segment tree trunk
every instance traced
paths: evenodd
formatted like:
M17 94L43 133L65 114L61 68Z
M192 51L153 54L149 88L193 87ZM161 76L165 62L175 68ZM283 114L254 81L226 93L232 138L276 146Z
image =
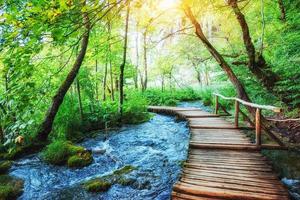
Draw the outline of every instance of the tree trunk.
M130 9L130 1L128 1L127 4L126 20L125 25L125 32L123 54L123 61L120 67L120 74L119 79L120 79L119 104L119 112L122 119L123 114L123 110L124 96L124 70L126 63L127 52L128 34L129 19Z
M136 59L135 74L134 80L135 86L135 88L138 89L138 75L139 59L139 42L138 27L138 22L136 25L137 32L136 39Z
M144 50L144 77L143 90L146 90L147 89L148 79L148 73L147 58L147 30L145 30L145 32L143 33L143 37L144 45L143 43L144 48L143 46Z
M270 67L266 64L266 62L262 54L256 53L256 51L253 43L251 38L249 28L244 15L239 8L237 2L237 0L229 0L228 3L232 8L239 23L242 30L244 44L246 49L249 61L248 66L250 71L256 76L258 80L260 80L263 85L268 91L272 92L273 87L274 87L276 82L279 81L279 76L272 71Z
M87 12L82 12L83 16L84 32L81 43L81 49L71 70L53 98L52 100L52 104L49 109L42 124L41 125L39 132L38 130L37 139L38 139L42 141L46 141L48 137L48 136L52 130L54 120L57 113L61 105L68 90L74 81L77 75L85 56L89 40L90 24L89 18ZM83 3L84 5L82 6L85 6L85 2Z
M244 87L234 73L231 68L222 56L212 45L207 39L203 33L201 26L193 14L189 6L185 4L184 7L184 11L186 15L190 20L194 26L196 30L196 34L197 36L202 42L210 53L215 59L226 74L231 82L235 86L238 96L242 99L250 102L250 99L247 94Z
M107 67L108 63L106 62L108 62L106 58L105 68L104 72L103 85L103 101L106 101L106 93L107 79L107 72L108 70L107 69L108 65Z
M98 62L96 58L95 68L96 78L95 86L96 92L96 99L98 102L99 98L98 83L97 77L98 69Z
M111 25L112 26L110 22L108 24L109 40L108 53L109 51L109 60L110 76L110 85L111 89L110 87L111 93L111 100L114 101L114 83L113 76L112 65L111 50L111 27L112 29Z
M222 56L212 45L207 39L203 33L201 26L196 19L191 10L189 6L185 4L184 6L184 10L186 15L190 20L194 26L196 30L196 34L198 37L200 39L207 49L219 64L228 77L229 79L235 87L239 98L245 101L251 102L251 101L244 87L234 73L228 64ZM267 120L265 120L262 116L261 120L262 124L262 128L265 130L268 130L269 124ZM270 137L276 141L280 144L282 144L282 143L278 137L269 131L268 133ZM255 109L251 107L247 106L247 109L250 114L255 117L256 113L256 109Z
M4 132L2 127L0 124L0 143L1 145L4 141Z
M278 0L278 2L280 10L280 14L281 14L280 18L282 21L286 21L286 12L285 7L283 1L284 0Z
M77 91L78 97L79 109L81 120L82 122L84 118L84 116L82 104L81 94L80 85L79 79L77 77L76 82Z

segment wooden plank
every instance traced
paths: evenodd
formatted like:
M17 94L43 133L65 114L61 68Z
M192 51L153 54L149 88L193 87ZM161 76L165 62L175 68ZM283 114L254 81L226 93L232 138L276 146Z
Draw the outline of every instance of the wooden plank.
M172 194L172 198L170 199L175 200L222 200L221 198L207 197L203 197L190 195L176 192L173 191Z
M234 190L217 188L201 186L196 186L188 184L182 183L178 184L176 184L173 188L174 191L179 192L196 195L204 195L208 197L218 197L230 199L234 199L255 200L283 200L288 199L288 196L283 194L279 195L273 195L267 194L269 195L263 195L260 193L251 192L243 191L238 191Z
M197 179L197 178L201 179L202 178L206 178L210 180L221 179L221 180L238 181L242 181L246 182L243 184L260 184L264 186L262 187L275 186L282 186L282 183L278 182L276 178L274 182L273 180L275 179L261 179L250 177L242 177L229 175L223 174L205 173L193 174L189 173L185 173L181 175L183 176L181 177L193 178Z
M246 185L246 186L241 184L221 182L221 183L216 181L212 182L212 181L189 179L183 178L176 184L184 183L197 186L201 186L217 188L224 189L231 189L239 191L245 191L250 192L267 194L280 195L285 192L283 187L279 188L263 188L258 186L254 186Z
M192 174L203 174L208 173L224 175L228 175L234 177L234 176L241 177L245 177L261 179L267 179L265 178L276 180L278 181L278 177L271 173L262 172L258 172L240 171L234 170L228 171L230 170L211 169L206 168L200 169L190 168L186 168L182 171L185 173Z

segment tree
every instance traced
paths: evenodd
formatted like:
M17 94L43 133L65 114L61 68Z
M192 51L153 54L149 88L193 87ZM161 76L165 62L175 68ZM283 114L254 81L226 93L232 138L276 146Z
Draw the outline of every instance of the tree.
M52 103L47 113L39 131L37 135L39 140L43 141L47 140L48 136L51 132L54 120L59 108L62 103L67 92L74 81L80 68L85 56L88 45L90 29L91 27L89 17L87 12L83 10L82 15L83 19L84 31L81 42L81 48L73 66L71 70L62 84L55 95L52 100ZM84 0L83 7L85 6L85 2Z
M248 58L248 67L250 70L261 82L268 90L272 92L276 82L280 79L278 75L274 73L271 69L267 64L262 54L262 52L257 52L252 41L250 34L249 28L244 15L239 8L237 0L228 0L228 5L230 5L240 25L242 31L244 44L247 52Z
M123 110L124 96L124 70L126 63L127 52L128 34L129 17L130 13L130 1L127 1L127 9L126 13L125 30L124 43L123 52L123 59L122 63L120 67L120 74L119 78L120 82L119 87L120 87L119 92L119 112L122 118L123 114Z

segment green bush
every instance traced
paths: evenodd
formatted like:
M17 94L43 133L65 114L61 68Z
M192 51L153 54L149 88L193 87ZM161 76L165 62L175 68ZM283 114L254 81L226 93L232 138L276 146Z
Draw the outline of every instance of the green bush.
M69 147L69 143L65 141L60 141L58 140L48 145L42 154L43 159L48 163L56 165L61 165L65 164L66 160L69 156L70 154Z
M176 106L178 102L183 101L189 101L200 100L201 96L194 90L191 88L184 88L186 89L172 90L166 90L162 91L158 89L149 89L142 93L143 96L148 100L148 104L151 105L159 105L172 106Z

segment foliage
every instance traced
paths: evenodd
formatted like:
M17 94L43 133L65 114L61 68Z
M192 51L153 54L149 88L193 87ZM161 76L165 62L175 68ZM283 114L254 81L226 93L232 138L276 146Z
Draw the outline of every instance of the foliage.
M156 89L150 89L146 91L142 94L145 98L147 98L149 105L164 105L173 106L177 104L178 102L183 101L187 101L200 100L201 97L200 96L196 91L190 88L186 88L188 89L174 90L167 90L163 91Z
M0 175L0 200L4 200L15 199L23 192L23 181L19 179L15 178L11 176L5 175Z

